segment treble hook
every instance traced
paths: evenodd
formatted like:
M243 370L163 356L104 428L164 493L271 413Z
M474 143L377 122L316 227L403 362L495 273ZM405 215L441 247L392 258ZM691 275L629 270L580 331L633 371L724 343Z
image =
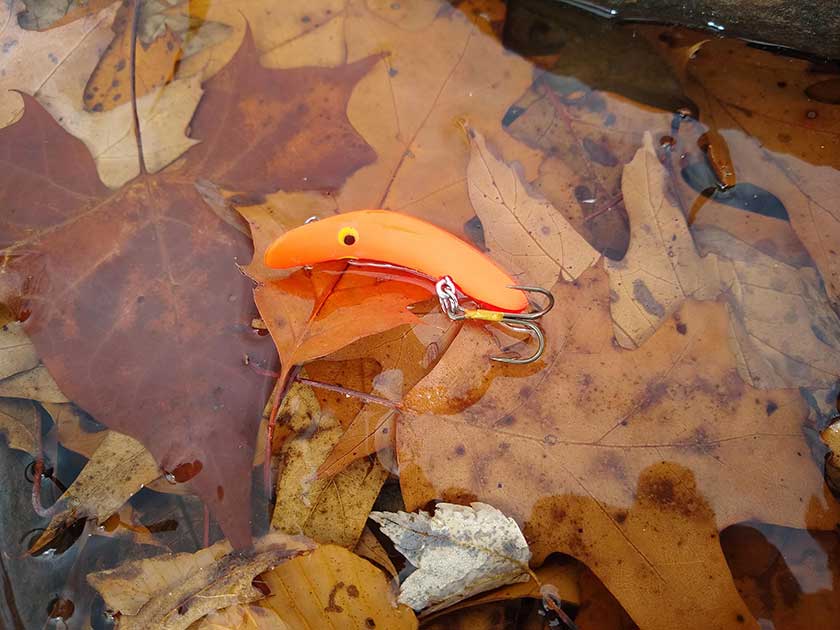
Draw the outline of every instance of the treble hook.
M502 324L513 330L529 332L537 341L538 347L533 355L526 357L490 357L494 361L511 364L527 364L537 361L545 351L545 337L543 331L535 321L545 315L553 308L555 301L551 292L540 287L509 285L510 288L543 295L547 300L546 304L539 310L525 313L510 313L485 309L464 309L459 302L455 285L450 276L445 276L435 284L442 310L454 321L469 319L494 322Z

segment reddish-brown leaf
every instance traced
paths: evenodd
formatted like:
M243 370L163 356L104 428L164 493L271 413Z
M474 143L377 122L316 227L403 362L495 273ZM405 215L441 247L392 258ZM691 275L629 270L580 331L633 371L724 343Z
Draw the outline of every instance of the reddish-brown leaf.
M266 365L275 354L268 339L256 336L248 326L255 312L250 282L235 265L251 256L250 239L205 204L194 183L203 178L241 190L337 186L351 172L374 157L368 146L356 136L344 113L351 89L373 62L367 60L331 69L267 70L259 66L255 44L248 35L227 69L209 81L191 132L205 142L188 151L182 162L155 176L140 176L113 194L99 182L94 164L82 143L66 134L33 98L27 97L23 119L0 132L0 202L4 210L0 224L0 301L15 305L38 352L66 394L108 426L137 438L146 445L164 468L189 483L213 511L228 538L238 547L249 542L250 472L257 429L269 383L246 366L246 360ZM327 144L310 141L316 135L332 140Z

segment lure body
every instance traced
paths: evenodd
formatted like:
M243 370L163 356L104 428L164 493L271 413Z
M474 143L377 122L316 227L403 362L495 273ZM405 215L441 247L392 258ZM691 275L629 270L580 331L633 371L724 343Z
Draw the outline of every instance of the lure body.
M277 239L266 251L265 264L272 268L287 268L343 259L354 259L388 263L415 270L435 279L450 276L462 292L480 304L505 312L518 313L529 307L523 291L509 287L516 284L515 280L492 260L477 249L454 235L432 224L417 218L391 211L381 210L361 210L338 215L312 222L291 230Z

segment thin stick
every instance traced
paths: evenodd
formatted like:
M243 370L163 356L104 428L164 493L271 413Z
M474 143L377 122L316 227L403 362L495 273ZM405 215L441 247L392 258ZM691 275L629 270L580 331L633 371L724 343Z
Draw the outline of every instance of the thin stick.
M354 397L367 402L387 407L398 410L404 409L401 404L381 397L336 385L321 382L298 376L297 381L315 388L322 389L342 394L349 397Z
M133 121L133 128L138 154L139 168L140 176L147 173L144 156L137 103L136 84L136 51L139 23L141 4L142 0L133 0L134 4L132 21L131 26L131 35L129 69L130 79L130 98L132 107Z

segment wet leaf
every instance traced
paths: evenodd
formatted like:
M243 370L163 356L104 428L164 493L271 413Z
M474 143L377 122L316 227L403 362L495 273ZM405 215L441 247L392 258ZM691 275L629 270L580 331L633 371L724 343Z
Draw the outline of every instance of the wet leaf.
M281 417L290 418L283 425L294 433L285 443L281 452L281 471L277 481L276 503L272 519L272 527L291 534L303 534L322 544L330 543L349 548L356 545L374 502L389 473L375 460L359 460L331 479L316 480L313 475L344 431L333 415L322 413L312 389L295 383L290 390L280 410Z
M363 530L361 535L353 551L357 555L368 560L386 572L390 578L397 578L398 572L385 549L370 528L366 526Z
M116 5L104 9L98 13L87 16L47 33L23 30L19 24L16 16L23 8L23 2L6 2L0 9L0 38L3 42L0 65L0 127L7 126L21 116L23 105L20 96L9 90L16 90L35 95L42 89L48 88L53 81L69 68L75 67L86 52L100 45L105 46L111 37L110 26L116 10Z
M701 260L695 248L685 220L668 187L666 170L660 163L655 152L650 134L645 134L642 148L638 150L634 158L624 169L622 179L622 191L631 226L630 244L624 257L619 261L607 260L605 266L609 274L612 299L611 309L617 341L624 347L631 348L637 347L655 331L663 321L671 316L676 308L687 298L714 299L719 289L704 267L714 263L712 259Z
M458 235L471 214L465 176L470 151L455 121L465 117L511 160L531 152L518 143L512 143L500 126L506 105L530 83L531 67L521 58L507 53L494 35L488 33L486 13L459 10L444 2L375 3L352 0L343 15L336 16L349 60L378 52L387 53L349 103L348 115L353 124L376 150L380 159L352 175L336 199L341 210L381 207L404 211L430 219ZM333 45L341 57L341 40Z
M127 435L109 431L84 468L59 500L57 507L61 508L52 517L48 526L30 549L30 553L35 553L47 545L64 529L70 527L78 521L89 519L100 525L120 509L135 493L162 475L157 462L141 443Z
M191 124L191 136L202 141L177 164L158 174L140 176L115 193L109 191L99 182L91 157L81 143L67 135L31 97L22 120L0 132L0 157L7 180L3 202L8 209L0 252L9 261L0 277L0 302L17 300L32 311L24 326L40 356L68 396L103 423L142 442L166 471L184 470L196 475L189 483L213 511L230 540L240 547L249 541L250 469L267 383L245 361L269 367L274 350L249 330L252 318L251 285L235 265L250 257L250 240L206 206L194 183L199 178L257 193L302 184L324 189L339 185L349 172L373 158L370 149L348 124L344 111L351 89L375 61L369 59L331 69L268 70L259 65L253 41L247 36L235 58L205 86L205 96ZM314 141L313 133L330 135L328 147ZM27 288L20 280L28 275L37 280Z
M87 580L102 596L109 610L121 613L119 627L124 630L135 628L183 629L210 612L238 603L255 601L263 596L262 591L252 585L253 577L314 548L304 539L274 533L256 541L254 549L246 552L235 552L225 540L195 553L166 554L138 561L125 563L118 568L94 573L87 576Z
M67 0L22 0L26 7L26 11L18 15L19 24L26 30L43 30L59 27L84 17L90 16L115 3L116 0Z
M37 355L33 345L25 333L22 324L15 322L9 322L0 327L0 380L35 367L38 363Z
M132 5L125 5L118 14L114 24L114 29L117 33L111 43L102 55L85 86L83 101L85 110L95 113L109 111L121 105L130 103L132 30L126 22L130 23L133 15ZM137 41L134 71L137 98L147 95L170 82L173 78L177 63L181 56L180 39L167 27L159 36L147 44L141 40Z
M383 573L365 560L340 547L328 545L318 547L314 552L281 565L261 576L272 594L258 604L274 611L291 630L306 630L319 627L354 628L384 628L396 630L413 630L417 628L417 621L413 612L405 606L397 605L396 600Z
M716 272L723 298L728 303L732 332L730 342L738 359L739 373L744 380L759 388L801 387L830 388L840 379L840 321L829 303L819 276L812 267L794 267L756 250L714 226L694 229L694 239L700 251L710 257L716 255Z
M543 600L543 590L551 590L561 602L577 605L581 603L578 583L581 567L578 563L565 559L549 558L543 566L533 572L537 579L531 579L525 582L517 582L499 587L474 596L441 610L428 614L424 612L421 616L424 623L455 611L476 606L484 606L488 603L526 598Z
M363 337L389 330L403 324L415 323L417 319L407 306L430 298L431 283L427 282L418 286L412 276L397 270L383 274L345 272L347 264L341 261L317 265L312 269L285 273L267 268L264 263L264 250L287 229L280 213L265 205L237 208L251 226L256 254L244 271L258 283L254 293L256 303L265 324L271 334L280 355L283 381L293 366L300 365L332 353ZM307 211L332 204L329 200L316 195L275 196L272 203L288 203L293 207L305 199L312 199Z
M782 387L831 387L840 375L837 365L840 358L840 321L831 309L819 280L808 267L794 267L765 254L721 230L710 226L698 226L690 233L683 212L673 199L667 171L658 161L648 134L645 145L625 170L622 187L631 223L631 242L626 256L621 261L606 261L612 291L611 310L617 340L623 347L636 348L660 326L686 298L713 299L719 294L728 304L732 330L730 342L738 362L739 373L746 382L763 389Z
M461 326L439 312L433 311L422 317L421 322L408 329L402 327L380 336L365 339L333 356L336 360L348 357L375 359L381 371L373 381L369 393L396 404L401 400L403 395L430 371L448 348ZM397 413L395 407L368 401L363 405L348 424L343 434L318 469L318 478L329 478L343 470L358 459L393 448ZM340 370L341 382L346 382L346 371ZM324 380L326 376L318 376L318 380Z
M209 614L199 621L190 626L191 630L287 630L289 626L272 610L253 604L245 605L239 604Z
M837 561L840 555L837 537L831 533L797 530L760 523L751 523L730 527L721 534L721 541L729 564L744 599L756 617L771 620L774 627L796 630L830 626L835 622L840 609L833 587L838 577Z
M823 483L801 432L806 412L795 390L756 390L742 382L728 344L728 318L723 304L688 301L635 352L613 346L606 274L592 269L574 283L556 285L557 307L543 319L549 344L541 368L507 368L519 378L499 378L503 371L480 360L495 351L493 341L483 329L465 326L442 361L406 398L397 437L403 495L409 510L434 499L490 502L521 522L537 563L554 551L570 554L590 566L641 627L727 627L739 614L750 619L727 572L717 539L717 529L750 517L816 528L833 527L837 505L810 491Z
M34 455L37 451L40 428L40 419L38 409L32 401L9 398L0 398L0 435L5 441L8 448L21 450Z
M686 90L700 107L700 118L707 126L716 131L729 148L738 181L760 184L783 202L794 228L820 270L829 296L835 305L840 301L840 264L834 244L840 240L840 219L831 192L840 186L840 135L837 131L840 120L836 105L810 97L809 89L835 78L831 70L805 60L779 55L752 47L736 40L710 40L688 57L663 45L659 47L677 70ZM719 72L722 60L726 60L726 72Z
M491 256L507 270L514 274L520 284L550 287L560 278L574 280L599 259L600 254L580 236L562 214L547 201L537 197L530 191L518 172L493 154L479 131L467 125L466 130L470 140L471 156L467 171L468 183L472 205L484 228L485 241Z
M490 505L473 502L470 507L438 502L433 516L422 511L415 514L407 513L371 512L371 519L379 524L383 533L391 539L396 547L417 570L407 577L401 584L399 601L417 610L427 609L431 612L451 605L475 594L512 582L523 582L531 579L527 564L531 554L527 543L515 521Z
M53 377L44 365L39 365L27 371L21 372L0 381L0 397L9 397L29 399L47 403L66 403L70 401L59 388Z

